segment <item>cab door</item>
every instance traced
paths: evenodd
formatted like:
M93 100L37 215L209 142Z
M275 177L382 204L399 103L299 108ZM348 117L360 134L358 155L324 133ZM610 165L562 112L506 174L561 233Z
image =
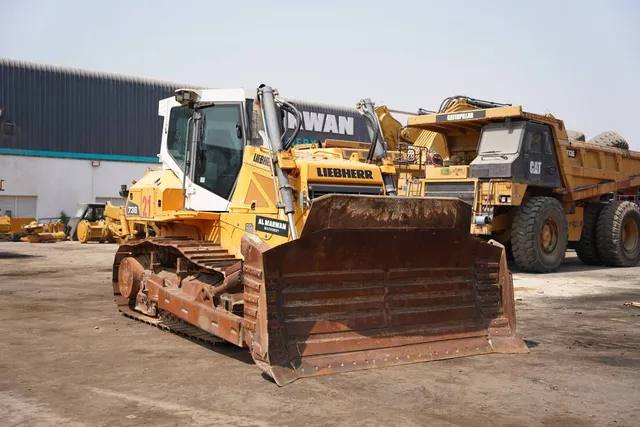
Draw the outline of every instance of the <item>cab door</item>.
M523 148L523 163L524 174L528 183L535 185L540 184L542 180L541 174L542 166L542 133L536 131L535 126L527 126L524 139Z
M528 182L532 185L555 187L561 186L557 162L555 154L554 146L550 132L547 126L534 123L528 123L526 127L525 135L523 143L523 169Z

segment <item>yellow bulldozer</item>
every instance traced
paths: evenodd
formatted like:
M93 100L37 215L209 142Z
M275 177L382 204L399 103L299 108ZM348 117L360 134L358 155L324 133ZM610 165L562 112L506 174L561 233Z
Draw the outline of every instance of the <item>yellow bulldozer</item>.
M563 122L550 114L542 115L527 112L522 107L459 96L445 99L438 112L410 116L405 127L378 111L384 134L396 144L411 143L400 158L411 158L410 166L400 171L399 192L409 196L456 197L464 201L473 211L468 227L473 235L497 240L507 247L509 254L522 271L545 273L557 270L563 261L567 248L575 249L579 258L586 264L619 267L636 266L640 261L640 210L638 203L640 184L640 152L631 151L626 141L616 132L605 132L586 142L583 133L567 130ZM440 158L439 162L427 162L434 154Z
M4 240L19 241L22 237L26 236L25 231L23 227L35 221L35 218L19 218L13 217L9 211L7 211L0 215L0 240ZM0 178L0 191L5 191L3 186L5 181Z
M371 101L363 100L353 112L366 119L371 148L362 156L339 146L319 148L316 144L292 144L309 116L264 84L252 92L239 89L177 90L174 97L159 102L164 121L160 157L163 167L148 172L128 190L124 222L148 226L148 237L130 239L119 246L113 265L113 294L120 311L128 316L195 339L213 342L222 340L247 349L258 367L281 386L302 377L489 353L527 353L525 342L516 337L513 286L503 246L470 236L471 206L454 198L398 197L394 170ZM324 116L324 129L353 129L349 118Z
M23 226L24 236L19 239L22 241L32 243L51 243L66 240L66 236L64 230L65 227L61 220L57 218L40 218L29 223Z

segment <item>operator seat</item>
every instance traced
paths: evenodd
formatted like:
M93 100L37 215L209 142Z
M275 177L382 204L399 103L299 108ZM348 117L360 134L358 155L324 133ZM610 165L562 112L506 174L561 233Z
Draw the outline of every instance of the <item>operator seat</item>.
M206 166L204 174L206 180L215 193L223 197L228 197L237 177L237 169L233 166L235 163L231 157L236 152L232 135L228 130L214 129L209 129L206 133L207 148L206 153Z

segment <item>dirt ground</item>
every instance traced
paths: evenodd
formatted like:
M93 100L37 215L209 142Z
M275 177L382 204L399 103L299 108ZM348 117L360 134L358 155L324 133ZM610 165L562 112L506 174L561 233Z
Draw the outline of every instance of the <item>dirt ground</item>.
M394 426L589 426L593 425L640 426L640 309L623 303L640 300L640 268L614 269L584 267L571 253L561 271L547 276L514 273L517 300L518 332L530 346L530 355L489 355L304 379L281 388L262 376L246 351L225 345L209 348L119 315L111 298L110 267L117 245L67 243L35 244L0 242L0 425L5 426L331 426L338 425L361 426L381 425Z

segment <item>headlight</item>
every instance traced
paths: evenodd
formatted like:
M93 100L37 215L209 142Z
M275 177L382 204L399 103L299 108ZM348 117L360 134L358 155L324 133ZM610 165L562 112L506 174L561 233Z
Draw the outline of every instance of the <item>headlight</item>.
M511 201L511 196L502 195L498 197L501 203L510 203Z

